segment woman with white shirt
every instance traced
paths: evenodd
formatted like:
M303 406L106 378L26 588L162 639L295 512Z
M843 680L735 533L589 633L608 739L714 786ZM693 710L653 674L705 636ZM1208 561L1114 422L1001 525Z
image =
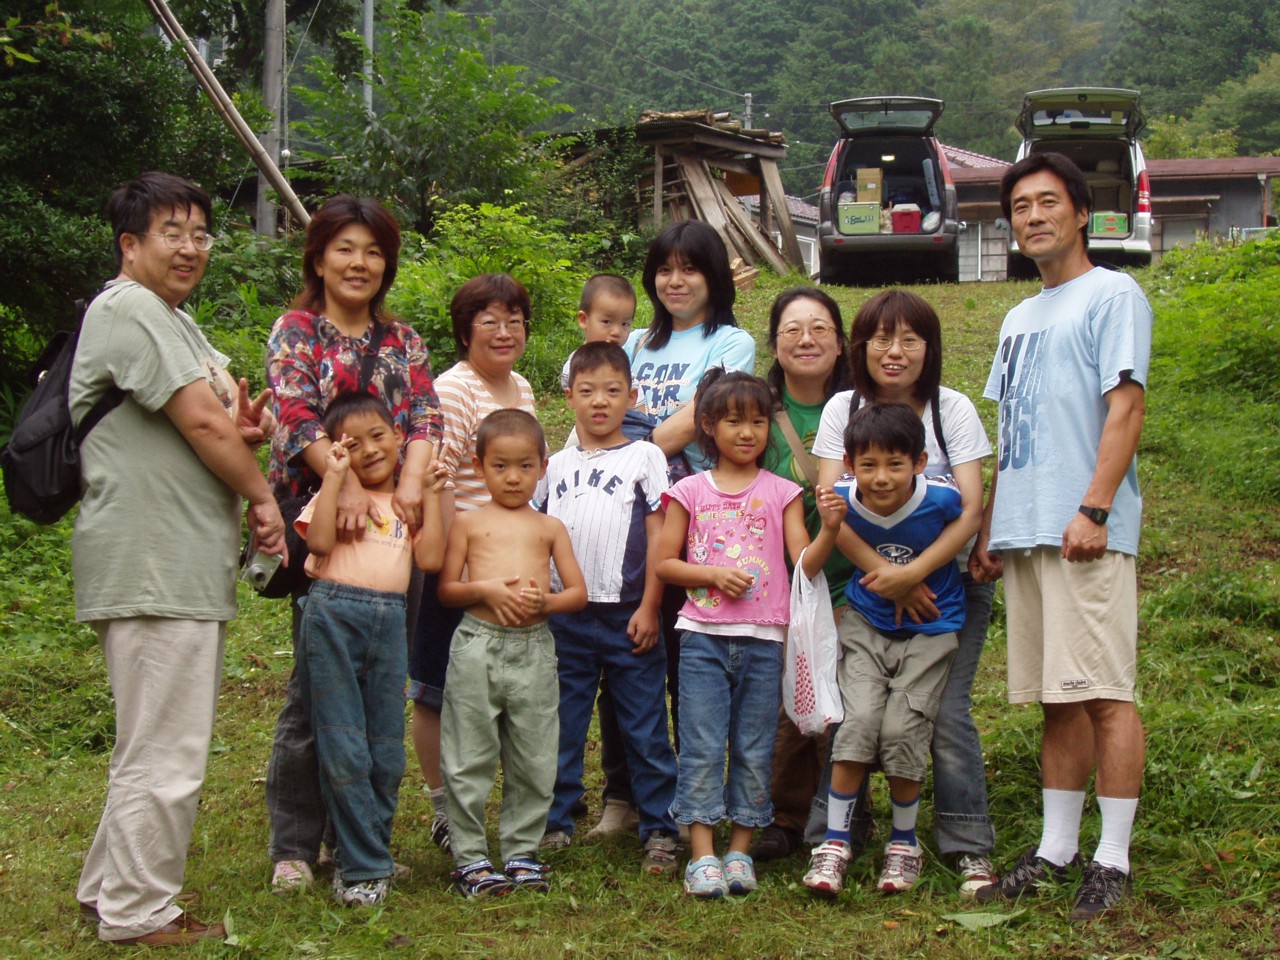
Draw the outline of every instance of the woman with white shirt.
M983 502L982 459L993 452L973 403L960 392L941 386L942 354L941 326L935 310L917 294L895 289L879 293L862 306L854 320L850 336L854 390L836 394L826 403L812 451L819 459L819 483L830 487L845 470L843 433L851 411L865 403L903 402L911 406L925 423L927 460L926 475L951 476L960 491L964 516L980 516ZM932 746L936 842L941 854L954 859L962 895L972 897L978 888L997 880L990 858L995 846L994 828L988 813L985 771L978 733L971 715L971 692L990 617L994 585L977 583L967 574L966 559L972 544L961 530L963 517L948 527L933 545L907 565L894 565L855 537L858 548L853 559L866 574L863 582L871 591L899 602L905 618L921 623L939 615L923 579L946 562L960 562L967 596L966 619L936 720Z

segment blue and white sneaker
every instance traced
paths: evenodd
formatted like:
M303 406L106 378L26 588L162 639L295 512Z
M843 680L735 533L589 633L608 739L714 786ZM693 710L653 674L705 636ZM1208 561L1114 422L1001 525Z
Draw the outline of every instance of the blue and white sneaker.
M758 885L752 857L747 854L736 852L731 852L722 859L722 872L729 893L733 895L745 895L755 891Z
M686 894L697 898L710 899L722 897L728 892L721 861L713 855L708 855L689 863L686 869L684 881L684 890Z

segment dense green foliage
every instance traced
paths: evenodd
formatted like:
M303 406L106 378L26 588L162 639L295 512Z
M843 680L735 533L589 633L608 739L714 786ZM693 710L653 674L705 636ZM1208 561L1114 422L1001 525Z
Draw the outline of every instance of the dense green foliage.
M544 98L553 82L545 79L526 84L521 67L488 65L484 57L485 26L460 14L416 14L399 0L383 3L384 29L373 59L374 101L372 114L365 108L361 86L354 78L341 74L329 57L313 57L307 68L319 88L296 87L294 92L313 113L298 129L323 143L322 151L311 151L336 189L379 198L392 205L403 224L430 234L441 203L496 202L537 189L546 165L524 131L548 120L563 109Z
M1280 149L1267 127L1280 119L1280 105L1267 98L1233 96L1228 82L1244 83L1280 45L1276 5L1236 0L1221 5L1204 0L856 0L836 4L814 0L767 0L728 8L708 0L656 0L641 7L616 0L570 0L550 6L525 0L489 0L473 10L495 18L493 53L501 60L562 80L559 96L577 112L560 123L585 128L607 117L633 117L643 108L677 109L709 106L743 116L746 92L753 93L753 124L785 132L791 149L782 170L790 193L804 195L814 192L836 131L826 108L830 102L850 97L890 94L937 96L949 105L936 131L945 142L1003 158L1011 157L1018 141L1011 125L1025 91L1052 86L1136 86L1155 115L1191 116L1209 95L1228 98L1231 110L1204 111L1205 133L1221 129L1237 133L1242 152ZM1268 98L1275 83L1263 82Z
M141 5L64 0L58 13L47 13L45 0L24 0L7 5L22 25L35 25L68 17L72 26L55 41L44 42L39 29L12 29L10 42L33 58L0 66L0 218L0 309L13 321L0 324L0 383L14 385L51 331L74 319L74 299L91 294L115 271L110 250L111 235L103 216L106 199L116 185L148 169L174 169L214 191L243 163L231 137L183 67L178 56L145 30L148 21Z

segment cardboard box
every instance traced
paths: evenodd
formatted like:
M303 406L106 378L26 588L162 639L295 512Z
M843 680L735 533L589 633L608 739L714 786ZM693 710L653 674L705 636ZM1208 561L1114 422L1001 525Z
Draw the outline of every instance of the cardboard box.
M837 228L840 233L847 235L855 235L876 234L880 232L880 207L878 203L857 202L837 204Z
M1089 235L1101 237L1112 236L1127 236L1130 232L1127 214L1116 212L1096 212L1091 214L1089 229Z
M893 233L920 233L922 216L919 206L915 204L898 204L891 209Z
M857 194L857 202L862 203L874 202L878 205L883 204L883 173L882 168L859 168L854 171Z

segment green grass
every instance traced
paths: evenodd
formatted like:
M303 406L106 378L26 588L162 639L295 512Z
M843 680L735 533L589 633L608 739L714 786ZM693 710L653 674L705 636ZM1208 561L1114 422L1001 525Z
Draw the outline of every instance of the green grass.
M1275 456L1260 456L1278 419L1265 367L1245 371L1249 402L1199 369L1204 315L1246 339L1259 319L1246 285L1280 283L1280 266L1252 252L1248 279L1233 278L1216 254L1141 275L1157 308L1157 356L1159 360L1148 397L1149 419L1140 465L1146 504L1141 576L1140 706L1148 731L1148 769L1134 842L1138 898L1118 915L1086 928L1067 924L1068 890L1016 910L989 912L957 901L953 877L933 858L918 889L890 900L869 892L875 864L868 856L853 865L851 890L833 904L815 900L801 887L802 858L761 866L761 892L741 902L690 903L674 883L639 877L637 840L582 843L557 858L551 896L514 896L492 903L464 903L447 891L448 862L427 839L428 805L415 768L405 779L393 843L397 859L414 867L414 876L377 912L339 910L322 886L286 900L269 895L263 783L274 723L291 663L284 605L242 593L241 617L231 627L215 742L187 869L187 888L202 894L201 918L231 917L236 944L204 944L190 953L274 958L441 957L627 957L872 958L1101 957L1256 958L1280 956L1280 777L1275 762L1280 733L1280 507L1262 479L1276 476ZM102 804L111 730L111 706L93 632L72 622L68 524L43 529L9 518L0 507L0 957L92 957L106 950L77 919L73 888ZM983 736L1000 857L1010 859L1039 835L1038 710L1005 703L1003 614L999 604L975 688L975 713ZM947 350L944 383L979 397L1003 312L1036 289L1029 283L917 287L943 316ZM760 340L769 303L784 283L764 278L739 300L740 319ZM558 442L570 424L561 400L550 396L542 405L550 436ZM834 290L848 317L874 290ZM1005 922L972 931L950 917L991 915ZM1097 836L1096 812L1087 813L1082 847L1088 853ZM588 744L588 770L598 786L597 745ZM990 430L992 404L978 403ZM1230 304L1251 307L1237 318Z

